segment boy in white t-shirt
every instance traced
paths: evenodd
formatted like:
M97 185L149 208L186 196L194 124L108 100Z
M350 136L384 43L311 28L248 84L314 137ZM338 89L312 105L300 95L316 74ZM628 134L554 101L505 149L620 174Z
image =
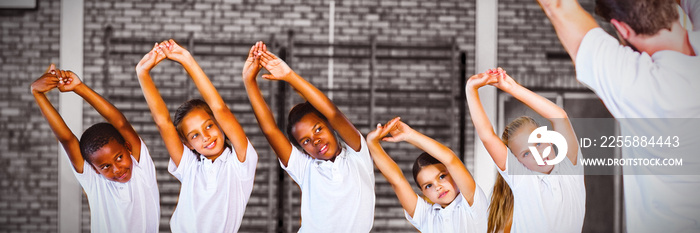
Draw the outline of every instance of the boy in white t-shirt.
M298 232L370 232L373 223L375 198L374 191L374 172L371 159L364 139L361 134L337 107L319 90L292 70L286 63L268 51L262 42L258 42L251 53L259 55L260 64L272 74L262 76L266 79L287 81L308 102L297 105L289 112L287 126L287 138L278 127L258 87L256 79L259 68L244 69L244 83L256 117L262 130L278 157L282 167L301 188L301 227ZM250 54L249 59L257 62L257 58Z
M86 193L89 202L91 215L91 232L158 232L160 215L159 194L156 182L155 168L146 146L120 111L86 85L71 71L56 70L53 63L44 75L31 84L32 93L45 118L64 149L73 166L73 172ZM110 123L98 123L87 129L78 140L49 101L45 93L56 87L62 92L72 91L82 97L102 115Z
M700 136L697 132L697 122L700 117L700 67L700 31L690 32L682 27L674 1L630 0L599 0L596 4L596 13L614 26L620 41L603 31L591 16L574 0L560 2L540 0L540 4L551 21L563 45L575 63L578 80L588 86L599 96L610 112L620 123L622 136L645 137L672 135L682 139L682 143L672 151L669 147L622 147L622 158L653 159L683 159L683 167L641 166L623 167L624 179L624 189L626 227L629 232L700 232L700 202L687 197L700 193L700 177L695 172L699 171L700 158L694 145L700 142ZM695 1L677 1L692 20L697 18L700 5Z
M450 149L438 142L414 130L404 123L397 117L390 121L385 126L377 125L376 129L367 135L367 142L374 161L378 168L392 186L404 210L407 220L421 232L453 232L457 233L478 232L486 232L487 224L487 202L484 194L462 162ZM380 140L394 142L405 141L425 151L416 160L413 167L413 177L420 190L427 200L421 197L414 192L398 165L393 161L380 145Z

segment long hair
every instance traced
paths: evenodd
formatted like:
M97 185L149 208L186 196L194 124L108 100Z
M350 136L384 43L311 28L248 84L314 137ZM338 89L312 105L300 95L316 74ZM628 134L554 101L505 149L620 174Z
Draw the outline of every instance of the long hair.
M494 184L491 200L489 207L488 224L487 233L495 233L506 228L512 221L514 202L513 194L509 186L502 177L503 176L498 175L495 185Z
M220 130L221 128L215 118L211 109L206 102L200 99L191 99L182 104L176 111L174 116L173 123L177 130L179 138L183 143L187 143L187 139L182 129L182 122L187 114L192 111L196 109L201 109L205 111L212 119ZM231 146L228 139L224 133L225 147L231 149ZM200 160L202 155L194 149L191 149L192 152L197 155L197 159Z
M493 189L490 206L489 207L488 224L487 233L494 233L505 228L512 220L514 201L513 193L509 186L502 177L499 174ZM521 128L529 124L539 127L539 125L533 118L526 116L521 116L510 122L505 128L501 136L502 141L507 147L511 137Z

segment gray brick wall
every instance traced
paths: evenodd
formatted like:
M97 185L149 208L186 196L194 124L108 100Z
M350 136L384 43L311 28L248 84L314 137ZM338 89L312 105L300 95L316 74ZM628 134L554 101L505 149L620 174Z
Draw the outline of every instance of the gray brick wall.
M561 44L550 22L536 1L504 0L499 0L498 7L498 65L507 70L509 74L526 87L538 89L554 89L558 88L579 90L587 88L575 80L575 70L570 58ZM595 0L578 0L583 8L593 14ZM608 23L603 22L596 16L597 21L607 30L611 31Z
M35 103L29 89L30 84L41 75L49 63L58 63L59 26L58 1L38 0L39 10L0 10L0 69L4 75L0 91L0 156L0 217L0 232L48 232L57 230L58 167L57 142ZM50 100L56 102L59 98L56 90L48 94Z

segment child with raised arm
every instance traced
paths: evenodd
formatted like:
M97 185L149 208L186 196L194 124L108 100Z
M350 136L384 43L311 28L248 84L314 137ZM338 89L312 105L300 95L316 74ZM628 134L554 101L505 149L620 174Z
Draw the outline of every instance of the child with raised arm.
M171 159L167 170L181 182L181 187L177 205L170 222L171 232L237 232L240 227L245 209L253 188L254 176L258 158L255 150L248 140L240 124L224 102L213 85L188 51L181 47L172 39L155 45L153 49L141 59L136 69L144 95ZM152 68L166 57L183 65L205 100L194 99L187 101L178 108L172 122L165 103L159 93L149 73Z
M90 208L91 232L158 232L160 213L159 194L156 182L155 167L146 146L137 134L129 122L119 110L81 81L77 75L71 71L57 70L52 63L47 72L31 84L31 91L42 113L65 151L73 167L73 172L86 194ZM88 128L78 140L44 94L57 87L62 92L72 91L83 98L105 118L108 123L98 123Z
M388 122L385 126L377 125L376 129L367 135L367 145L374 161L378 168L392 186L405 212L406 217L412 225L422 232L486 232L487 202L486 197L460 159L450 149L438 142L414 130L404 123L398 117ZM399 167L381 147L380 140L394 142L405 141L425 151L416 160L413 167L413 177L417 185L429 202L415 193ZM386 136L391 133L391 137Z
M580 153L575 133L565 111L550 101L519 85L501 69L499 68L473 76L468 80L466 90L468 104L475 128L482 142L494 161L500 174L511 188L514 198L514 205L511 232L581 232L585 211L585 190L582 165L577 163ZM534 130L542 132L539 124L529 117L519 117L507 125L501 138L496 135L479 99L478 89L485 85L492 85L513 96L550 121L554 130L562 136L566 143L558 149L564 150L565 157L544 156L544 165L538 165L536 155L555 155L552 143L528 143ZM556 159L561 159L559 164L553 164Z
M247 60L253 64L250 69L244 69L243 78L254 112L262 130L278 157L282 167L300 187L302 195L301 205L301 227L299 232L370 232L373 223L375 198L374 191L374 171L371 159L363 136L345 116L323 93L297 74L284 62L268 51L262 42L258 42L253 48ZM272 114L264 100L256 82L256 76L261 67L256 64L262 64L272 75L262 75L265 79L286 81L302 95L308 102L296 105L289 113L287 125L287 138L277 126Z

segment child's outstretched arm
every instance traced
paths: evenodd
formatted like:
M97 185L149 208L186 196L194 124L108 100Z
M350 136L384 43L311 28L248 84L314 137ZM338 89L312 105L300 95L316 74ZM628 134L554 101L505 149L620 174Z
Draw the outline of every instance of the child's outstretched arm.
M483 107L478 94L478 89L483 86L497 81L494 77L484 74L478 74L473 76L467 81L466 88L466 94L468 106L472 121L479 137L490 155L499 169L502 171L506 170L507 147L495 133L490 121Z
M455 182L461 193L470 205L473 205L474 196L474 192L476 188L476 184L473 178L460 159L456 156L452 150L435 140L421 133L414 130L404 122L398 121L395 126L390 131L392 137L382 139L391 142L405 141L426 152L439 161L445 166Z
M214 86L198 64L189 52L171 39L170 40L162 42L160 46L166 57L181 64L188 73L194 82L205 101L210 107L217 122L231 142L240 162L244 162L246 158L246 154L248 141L244 131L237 119L223 100Z
M46 96L45 93L63 84L63 80L59 79L56 75L55 65L51 64L48 70L38 79L31 84L31 91L43 115L46 119L53 132L66 152L73 167L77 173L83 173L84 160L80 151L78 138L73 134L58 112L50 102Z
M319 90L306 80L294 72L286 63L270 52L266 51L261 54L261 64L273 75L264 75L263 78L278 80L283 80L287 82L302 95L303 98L305 99L327 118L332 127L337 131L346 144L356 151L361 150L361 135L355 127L339 109Z
M147 53L137 65L136 70L141 88L150 110L155 123L164 141L167 150L175 165L178 166L181 159L184 147L176 129L172 122L167 106L163 100L151 77L149 72L157 64L165 58L165 54L160 49L156 43L153 49Z
M256 80L258 73L262 67L260 65L260 56L259 54L266 50L266 46L262 42L258 42L253 46L251 47L248 57L245 63L242 75L243 81L250 101L256 118L263 133L283 165L287 166L292 149L292 145L281 130L278 128L273 115L263 97Z
M141 142L140 138L130 123L122 113L113 105L81 81L77 75L71 71L57 70L57 76L63 79L67 79L71 82L58 87L61 92L72 91L83 98L87 102L114 127L115 127L129 145L129 148L133 157L138 161L140 161Z
M547 99L539 95L520 85L516 82L502 69L498 68L499 69L493 69L486 73L489 75L497 78L498 82L491 84L509 94L519 100L539 114L549 120L553 126L553 130L561 134L566 140L568 147L567 156L574 166L577 164L578 144L574 130L565 111L554 103Z
M399 166L390 157L384 150L380 144L380 140L388 135L391 130L395 128L400 119L397 117L388 122L384 127L378 124L376 129L367 135L367 145L372 158L377 167L391 185L400 203L406 212L412 217L414 216L415 208L416 208L417 196L404 176Z

